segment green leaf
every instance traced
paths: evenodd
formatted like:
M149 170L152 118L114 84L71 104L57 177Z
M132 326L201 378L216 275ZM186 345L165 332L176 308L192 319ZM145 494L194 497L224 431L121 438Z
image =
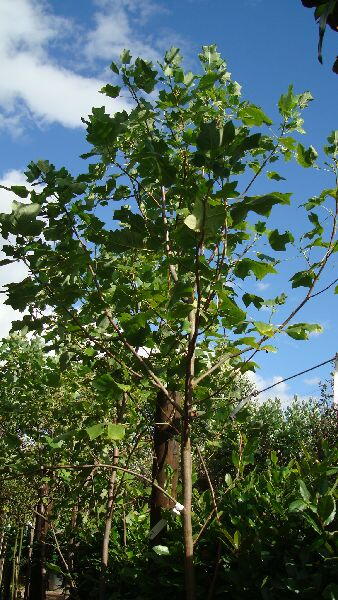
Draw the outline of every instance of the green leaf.
M119 69L116 63L114 62L113 61L110 65L110 69L115 73L118 75L119 73Z
M249 197L244 197L244 199L232 205L230 211L234 226L245 219L249 211L252 211L260 215L269 216L273 205L279 204L290 204L290 193L273 192L273 193L261 196Z
M281 235L277 229L275 229L268 235L269 242L272 248L276 251L285 251L286 249L286 244L294 242L294 238L291 232L287 231Z
M276 327L268 323L257 321L253 323L257 331L262 335L270 337L274 335L276 331Z
M318 510L318 515L322 522L324 526L328 525L332 522L335 517L336 513L336 503L334 498L332 494L327 494L319 498L317 512Z
M304 512L303 515L303 517L317 533L321 535L322 534L322 530L321 529L316 522L312 516L306 512Z
M219 307L219 314L222 319L222 323L224 327L231 326L229 327L236 325L241 322L245 320L247 314L235 304L229 297L225 297L222 301Z
M181 64L182 60L182 56L178 47L172 47L167 51L166 51L164 59L166 64L176 67L177 67Z
M170 554L169 549L167 546L162 545L158 545L153 547L153 551L157 554L161 556L166 556Z
M196 142L197 148L205 152L212 152L219 151L223 147L230 143L235 137L235 128L232 121L228 121L224 126L220 126L214 121L207 123L202 123Z
M298 96L298 106L302 109L307 107L309 103L309 102L313 100L313 96L312 96L311 92L307 91Z
M281 115L285 117L290 117L292 111L297 105L298 101L298 97L293 92L293 85L291 84L288 88L288 92L280 97L278 104L279 110Z
M235 267L234 270L235 275L240 278L243 279L251 273L255 276L257 280L261 280L268 274L277 272L275 268L271 264L263 262L256 261L248 258L244 258L238 262Z
M246 307L252 304L258 309L260 309L264 303L264 299L254 294L249 293L245 293L242 298L244 303Z
M331 155L335 158L338 154L338 130L335 130L327 137L328 145L324 146L324 150L326 154L330 156Z
M121 440L124 438L125 432L125 426L121 424L108 423L107 428L107 437L111 440Z
M241 540L241 535L239 531L237 529L235 533L234 532L233 543L234 547L238 550L240 546Z
M308 504L310 500L310 493L304 481L303 480L299 480L299 489L304 502Z
M99 423L86 428L86 431L91 441L97 438L103 434L105 429L105 425L103 423Z
M220 54L217 50L217 46L214 44L202 46L202 52L198 56L206 71L217 70L221 68L225 70L226 65Z
M317 152L313 146L311 146L307 149L305 149L303 145L300 143L298 143L296 151L296 157L298 162L302 167L307 168L312 167L314 163L318 156Z
M306 271L303 271L295 273L290 279L291 282L292 280L292 288L303 287L308 287L310 288L312 286L315 275L314 271L310 270Z
M122 64L130 64L132 57L130 51L127 49L125 49L121 52L120 56L120 60Z
M60 372L58 371L49 371L47 374L47 385L53 387L58 387L60 384Z
M128 119L128 115L126 111L119 112L115 113L113 117L105 112L105 107L98 108L93 108L87 124L87 141L95 146L100 146L113 145L117 138L126 128L126 123Z
M110 84L107 84L98 91L103 94L104 94L109 97L114 98L118 97L119 94L121 89L119 86L114 86Z
M308 506L308 504L301 499L297 499L290 504L288 510L291 512L299 512L305 510Z
M265 345L261 347L262 351L275 353L277 352L277 348L271 345Z
M323 333L323 327L318 324L299 323L290 326L285 329L286 333L292 338L298 340L305 340L309 338L310 333Z
M273 171L268 171L267 174L268 178L272 179L277 181L286 180L284 177L280 176L277 172Z
M272 125L272 120L266 116L262 109L258 107L253 105L248 105L250 106L246 106L239 111L239 117L245 125L252 126L260 126L264 123L268 125Z
M114 385L114 381L112 377L109 373L107 373L99 376L95 378L92 384L93 388L97 390L98 391L108 393L112 391Z
M195 203L192 214L188 215L184 221L185 225L190 229L197 232L203 230L206 235L215 234L224 224L227 212L225 206L222 204L214 206L212 205L206 200L205 201L198 199Z
M334 293L337 294L338 294L338 285L337 285L334 290Z
M135 62L135 66L133 74L135 82L139 89L143 89L146 93L150 93L154 90L156 82L157 71L152 69L153 64L149 61L146 61L138 57Z
M12 185L11 188L12 192L13 192L19 197L23 198L27 198L29 194L29 192L26 188L25 186L16 185Z

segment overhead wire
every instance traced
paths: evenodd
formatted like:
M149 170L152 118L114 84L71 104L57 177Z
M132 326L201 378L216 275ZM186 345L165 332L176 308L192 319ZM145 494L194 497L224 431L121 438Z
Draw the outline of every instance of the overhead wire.
M260 390L254 391L247 395L239 402L230 415L230 418L234 418L239 411L250 401L252 397L256 397L265 392L285 382L307 373L336 360L338 353L336 355L327 360L312 367L299 372L276 382Z

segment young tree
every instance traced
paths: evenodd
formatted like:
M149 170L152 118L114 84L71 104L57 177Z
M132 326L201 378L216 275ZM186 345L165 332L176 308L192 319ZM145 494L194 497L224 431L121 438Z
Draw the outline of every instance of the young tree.
M314 166L318 154L312 146L307 149L293 137L293 132L303 133L300 112L312 98L310 93L294 94L292 86L278 101L281 122L274 134L268 132L272 122L261 108L241 98L241 88L231 77L215 46L204 46L200 55L201 74L183 71L179 50L173 47L158 66L123 51L120 64L111 63L111 70L129 94L128 110L110 115L103 107L95 108L85 122L90 150L82 158L93 159L85 173L75 176L42 160L29 164L26 174L29 185L8 188L26 202L14 201L11 215L1 215L1 233L10 240L3 249L7 257L2 264L24 261L30 273L21 284L9 284L7 304L26 313L15 327L39 333L46 341L46 348L61 351L60 370L79 358L95 373L100 364L100 385L117 398L126 393L125 422L138 405L155 409L157 393L167 400L180 424L182 512L187 600L196 598L193 561L192 470L194 431L202 426L203 412L209 419L224 388L240 374L256 367L252 359L260 352L275 350L268 342L274 336L286 334L298 340L307 339L310 332L320 331L320 325L294 322L299 310L317 294L317 282L337 248L336 235L337 207L337 165L338 131L331 134L325 150L334 184L306 202L300 211L307 213L312 227L296 244L296 232L278 230L267 221L275 204L290 212L291 194L271 190L272 181L284 179L276 172L267 169L278 160L295 158L304 169ZM253 293L252 282L277 273L281 255L290 243L306 257L305 268L291 275L292 288L305 288L302 299L278 320L278 307L287 304L285 281L281 281L281 294L269 300ZM266 171L268 188L263 195L250 195L255 183ZM111 99L121 94L121 86L109 83L100 91ZM269 322L263 322L256 312L267 305L273 313ZM328 210L323 219L321 209L325 202Z

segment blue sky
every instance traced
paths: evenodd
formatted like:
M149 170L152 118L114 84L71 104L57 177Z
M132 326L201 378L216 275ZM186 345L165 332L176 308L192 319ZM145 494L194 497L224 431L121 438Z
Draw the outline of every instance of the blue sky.
M337 128L337 91L338 77L332 73L331 68L337 49L338 36L329 29L325 37L324 50L324 67L316 59L317 31L311 10L302 8L300 0L173 0L169 1L133 0L2 0L0 4L0 148L1 152L0 179L8 185L22 182L24 168L31 159L47 158L59 166L64 165L76 172L84 166L78 157L86 148L85 138L79 117L89 113L93 105L102 105L104 97L96 92L111 76L108 66L124 47L130 48L133 54L154 59L160 58L168 47L176 45L181 48L188 66L193 69L196 65L196 56L202 44L216 43L234 77L243 87L243 95L263 108L272 119L277 117L276 104L280 95L293 82L298 93L310 89L315 99L304 113L306 134L302 143L321 149L330 131ZM325 330L321 336L312 336L309 342L299 342L283 336L278 343L279 354L260 356L261 369L256 379L258 386L325 360L338 351L336 296L329 292L310 302L297 321L321 322ZM278 169L288 180L275 189L293 192L293 208L286 218L298 226L299 204L325 187L332 187L332 181L324 171L309 172L296 166L286 166ZM282 388L278 392L285 400L294 392L304 396L318 393L317 379L328 377L329 368L325 367ZM293 267L291 260L283 266L284 279L267 280L269 287L264 291L272 296L288 287L287 278ZM11 309L0 305L0 334L6 334L13 315ZM0 285L23 276L24 270L5 268L0 275ZM334 278L337 265L333 263L323 281L323 287ZM0 210L8 210L10 199L5 193L0 193ZM271 189L271 184L264 180L255 188L255 194ZM112 110L121 109L121 100L110 103ZM302 292L293 292L291 304L296 303ZM277 212L275 217L286 227L285 217Z

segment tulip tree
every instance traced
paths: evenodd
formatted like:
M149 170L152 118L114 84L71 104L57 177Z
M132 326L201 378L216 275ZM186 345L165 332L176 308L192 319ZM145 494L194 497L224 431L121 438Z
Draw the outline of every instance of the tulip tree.
M222 389L238 375L257 366L252 357L275 350L269 340L281 334L302 341L321 326L297 321L300 309L318 292L318 281L336 248L338 132L332 132L324 149L327 156L325 178L333 177L321 193L307 200L299 211L305 223L299 240L296 231L281 231L272 224L274 207L291 223L295 203L292 194L276 190L282 177L276 170L277 162L296 160L304 169L317 168L317 151L298 142L298 133L303 133L301 112L313 98L309 92L295 94L292 85L278 100L280 123L274 124L261 108L241 98L241 86L233 80L215 46L205 46L199 55L200 69L197 74L185 71L177 48L167 51L163 63L156 65L123 51L119 64L111 63L112 79L101 91L106 97L105 107L94 108L84 122L90 147L82 158L89 161L88 168L75 177L65 168L57 169L45 159L30 163L26 171L27 185L8 188L17 195L10 214L1 214L1 234L9 240L3 247L6 257L1 264L23 261L30 272L23 282L9 284L7 304L25 313L13 328L35 332L45 338L46 349L60 352L59 370L78 359L94 371L101 362L99 385L108 399L125 393L128 398L124 418L128 423L128 410L136 401L154 408L156 394L160 392L180 416L181 452L182 515L187 600L195 598L193 558L192 465L195 427L210 416ZM303 269L289 275L292 288L301 288L303 295L296 305L286 297L286 283L278 273L281 258L290 247L306 258ZM254 294L254 282L274 275L282 293L271 299ZM127 108L112 115L108 107L120 95ZM256 311L268 307L272 316L266 322ZM102 376L102 359L107 361L107 373ZM258 182L263 194L253 191ZM282 305L283 319L277 313ZM307 216L311 227L306 231Z

